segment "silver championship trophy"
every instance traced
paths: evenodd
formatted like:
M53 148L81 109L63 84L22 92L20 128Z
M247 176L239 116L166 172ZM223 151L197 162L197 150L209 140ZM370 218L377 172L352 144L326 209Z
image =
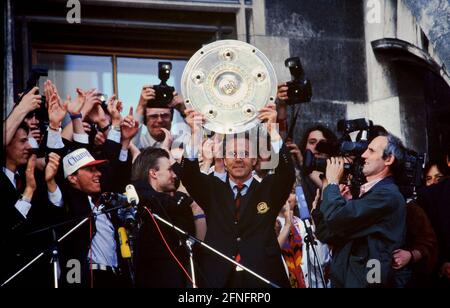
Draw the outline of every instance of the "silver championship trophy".
M257 117L259 109L271 102L275 102L277 90L277 78L273 67L265 55L255 47L242 41L232 40L222 40L206 45L194 54L187 64L182 75L181 89L187 108L191 108L203 114L207 118L204 128L222 134L234 134L246 131L260 123Z

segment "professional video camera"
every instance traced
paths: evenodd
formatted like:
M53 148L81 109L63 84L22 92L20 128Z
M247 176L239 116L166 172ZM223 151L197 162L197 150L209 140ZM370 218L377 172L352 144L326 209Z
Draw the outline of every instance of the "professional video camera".
M322 141L317 144L316 149L318 152L326 154L331 157L334 156L340 156L348 158L348 162L344 163L344 175L351 175L351 184L352 194L358 192L359 194L359 187L366 181L363 173L362 172L364 160L361 157L362 153L367 149L370 138L374 134L373 130L374 130L373 122L362 118L363 119L347 120L340 120L337 125L337 129L341 136L337 142L335 143L326 142ZM304 156L303 169L305 174L310 174L313 170L324 172L326 171L327 162L325 158L321 158L315 157L311 151L307 150ZM352 141L350 134L354 132L358 132L358 134L355 141Z
M425 164L425 154L420 154L412 150L406 150L404 161L396 177L396 181L398 185L401 192L405 198L409 198L414 195L418 187L422 186L423 182L422 180L424 164Z
M17 104L19 104L25 95L31 91L35 87L39 85L39 81L40 77L44 76L48 76L48 68L40 66L33 66L32 70L31 70L29 78L27 80L25 89L22 91L22 95L17 97ZM44 133L48 126L49 121L47 108L46 99L44 95L42 95L42 101L39 108L33 111L26 115L26 118L31 118L34 114L39 121L39 129Z
M287 93L289 98L287 102L288 105L292 105L301 103L310 102L312 95L312 86L310 80L306 79L304 71L299 57L292 57L285 60L285 66L288 67L292 76L292 80L288 82L287 81L288 91Z
M155 99L148 102L148 107L155 107L168 108L168 106L171 102L173 98L173 93L175 90L175 88L168 85L167 86L167 82L170 77L171 69L172 71L172 66L171 62L158 62L158 76L161 81L162 82L158 85L153 86L155 93Z

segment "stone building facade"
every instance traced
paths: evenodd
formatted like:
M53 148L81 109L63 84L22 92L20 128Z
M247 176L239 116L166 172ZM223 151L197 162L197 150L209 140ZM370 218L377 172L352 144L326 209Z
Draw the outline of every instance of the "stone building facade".
M4 4L5 25L4 113L8 113L12 107L13 94L21 89L32 65L39 64L39 52L55 51L73 53L111 54L113 58L117 56L138 56L187 60L202 45L218 39L237 39L249 42L263 51L273 63L280 81L290 80L289 71L284 66L284 60L291 56L300 56L307 76L313 83L313 98L311 103L296 106L300 111L296 123L295 138L297 142L305 129L312 124L321 123L333 129L339 119L365 117L385 127L403 139L410 148L436 156L449 142L449 124L450 92L450 3L446 0L282 0L163 1L155 0L93 0L89 1L41 0L30 1L6 0ZM69 12L78 2L81 6L80 23L69 23L67 17ZM113 89L117 89L117 79L113 80Z

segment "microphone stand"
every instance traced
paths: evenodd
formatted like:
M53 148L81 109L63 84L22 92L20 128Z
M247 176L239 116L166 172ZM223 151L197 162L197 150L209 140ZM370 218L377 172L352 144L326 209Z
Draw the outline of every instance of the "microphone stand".
M100 216L124 207L126 205L120 205L110 209L104 210L100 213L96 214L92 213L83 218L78 224L55 241L54 245L49 249L44 250L33 259L5 281L0 285L0 288L5 286L7 284L46 254L50 249L52 253L52 259L54 274L54 284L55 288L58 288L58 255L57 244L61 243L68 236L78 229L92 217ZM68 224L80 219L75 219L42 229L36 232L29 233L32 234L45 231ZM54 235L56 239L56 237L53 230Z
M192 247L195 243L189 239L186 239L186 245L189 255L190 264L192 283L193 281L193 288L198 288L196 282L195 271L194 266L193 255L193 251Z
M311 274L312 266L310 258L310 252L309 250L310 246L313 253L314 258L315 262L313 263L313 265L316 261L318 266L320 278L323 284L324 288L326 288L326 285L323 271L317 251L315 247L316 243L314 239L314 237L311 226L308 219L304 219L306 220L303 220L307 234L307 235L304 240L306 244L307 254L308 276L308 280L309 288L312 288L312 278ZM316 288L318 285L317 276L316 278ZM316 269L314 272L316 276Z
M204 247L231 263L247 272L257 278L274 288L282 288L274 283L261 276L250 269L235 261L219 251L181 229L175 225L160 217L159 215L152 213L148 207L144 207L149 210L151 214L158 220L163 223L180 233L187 237L187 241L192 241L190 242L197 243ZM194 273L193 262L191 258L191 272ZM194 288L196 287L194 282Z

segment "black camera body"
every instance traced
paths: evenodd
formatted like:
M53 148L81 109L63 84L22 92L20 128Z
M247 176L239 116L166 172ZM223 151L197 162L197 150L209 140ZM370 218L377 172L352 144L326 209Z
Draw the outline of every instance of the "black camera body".
M172 66L171 62L158 62L158 77L161 81L159 85L154 85L153 88L155 91L155 99L148 102L147 106L151 107L170 108L168 107L173 99L173 93L176 89L174 87L167 85L167 82L170 77L171 69L172 71Z
M361 156L366 150L369 144L369 136L373 127L373 122L362 118L363 119L347 120L340 120L337 125L337 129L341 135L340 139L335 143L321 141L316 145L316 149L318 152L326 154L332 157L340 156L352 158L352 163L344 163L344 175L351 175L351 192L354 197L359 195L359 187L367 181L362 171L363 170L364 160ZM305 152L303 166L303 171L305 174L309 174L314 170L322 172L325 172L327 164L327 160L323 158L317 158L310 150ZM356 141L352 141L350 134L357 131L359 131Z
M423 170L425 162L425 154L420 154L412 150L406 150L405 156L400 173L396 178L397 183L402 194L407 198L412 197L416 190L416 188L421 186L422 182Z
M287 105L292 105L302 103L310 102L312 97L312 86L310 80L306 79L302 65L299 57L293 57L285 60L285 66L288 67L292 76L292 80L288 82L287 81L288 91L287 93L289 98L287 101Z
M39 85L39 81L40 77L44 77L48 76L48 68L39 66L33 66L29 77L26 83L26 88L22 92L23 94L17 98L17 104L19 104L25 95L31 91L34 87ZM34 113L36 117L39 121L39 128L43 134L46 130L49 122L46 98L43 94L40 99L42 101L39 108L29 113L26 118L32 117L33 113Z

